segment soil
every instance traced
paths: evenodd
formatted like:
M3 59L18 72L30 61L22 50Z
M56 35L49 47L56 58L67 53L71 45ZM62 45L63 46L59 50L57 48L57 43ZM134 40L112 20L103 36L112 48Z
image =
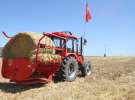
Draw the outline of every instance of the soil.
M71 82L60 82L56 83L52 82L48 84L44 84L44 85L39 84L31 86L23 86L11 84L6 80L1 77L3 76L0 76L0 100L135 100L135 57L105 57L107 58L101 57L86 57L85 59L91 61L92 65L92 73L90 76L84 77L78 77L75 81Z

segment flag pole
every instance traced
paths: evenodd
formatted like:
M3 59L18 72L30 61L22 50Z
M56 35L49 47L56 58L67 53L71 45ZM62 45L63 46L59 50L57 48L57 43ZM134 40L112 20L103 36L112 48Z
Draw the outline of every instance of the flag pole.
M85 9L85 16L82 17L85 17L84 26L84 30L83 37L85 38L86 37L87 27L87 22L88 24L91 19L90 10L90 9L88 0L85 1L85 0L84 1ZM84 53L83 52L83 54L84 54Z
M85 39L86 35L86 31L87 29L86 26L87 28L86 16L86 5L88 1L88 0L85 1L85 0L84 1L85 11L83 18L84 17L85 18L84 23L84 32L83 36Z

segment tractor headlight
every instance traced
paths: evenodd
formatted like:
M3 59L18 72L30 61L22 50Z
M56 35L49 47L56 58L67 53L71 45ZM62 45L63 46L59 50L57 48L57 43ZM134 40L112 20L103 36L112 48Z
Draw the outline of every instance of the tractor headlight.
M26 67L30 68L33 66L29 65Z

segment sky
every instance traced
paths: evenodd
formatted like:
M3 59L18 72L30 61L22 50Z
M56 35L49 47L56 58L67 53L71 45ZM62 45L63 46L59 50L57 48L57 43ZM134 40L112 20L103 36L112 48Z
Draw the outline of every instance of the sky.
M85 36L88 41L87 46L85 46L85 55L96 56L101 56L104 54L105 48L106 46L107 55L110 56L135 56L135 45L134 47L135 39L135 0L87 0L88 1L90 5L90 9L92 18L90 22L86 24L85 21L85 10L86 0L4 0L0 0L0 32L4 31L7 32L11 37L19 32L35 32L40 33L45 32L66 31L70 31L77 35L78 36ZM7 39L0 33L0 46L3 46L2 47L7 43L8 39Z

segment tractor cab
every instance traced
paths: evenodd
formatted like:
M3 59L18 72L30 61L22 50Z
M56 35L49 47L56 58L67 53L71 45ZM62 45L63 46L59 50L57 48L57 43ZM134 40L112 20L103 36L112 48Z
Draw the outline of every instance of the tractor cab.
M51 34L45 34L52 38L54 44L56 48L56 54L59 54L63 56L72 55L79 56L83 56L83 47L85 43L86 45L86 40L81 37L82 38L79 38L75 36L70 32L69 31L66 31L62 32L55 32Z

